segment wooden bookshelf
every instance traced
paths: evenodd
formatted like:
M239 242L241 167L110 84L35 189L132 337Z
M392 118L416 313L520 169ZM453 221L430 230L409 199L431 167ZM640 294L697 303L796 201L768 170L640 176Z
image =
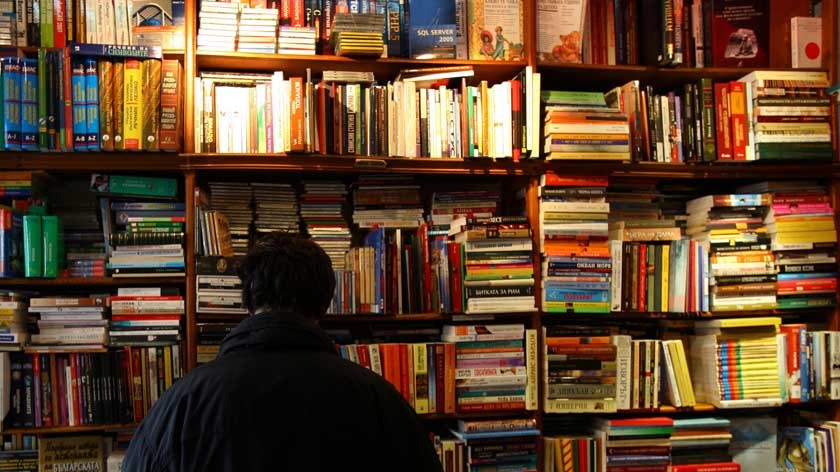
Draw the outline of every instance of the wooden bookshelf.
M328 315L320 321L323 324L386 323L429 322L453 321L451 322L468 322L472 321L483 322L502 319L519 319L528 318L534 314L531 312L507 312L503 313L470 314L450 313L431 313L394 315L390 314L380 315L373 314L367 315L363 314L353 315Z
M74 433L97 432L115 430L132 429L137 427L138 423L125 423L123 424L113 424L91 425L47 427L21 428L8 428L3 430L2 433L11 435L18 434L67 434Z
M543 323L560 324L569 319L603 322L606 316L611 320L657 320L661 319L694 321L703 319L724 318L738 318L767 316L788 317L812 317L829 315L835 311L836 307L823 307L821 308L793 309L789 310L755 310L733 311L687 312L652 312L618 311L607 314L573 313L543 313L542 317Z
M106 172L110 171L141 172L163 172L176 173L180 171L180 161L177 153L153 152L85 152L69 153L47 152L0 151L0 169L7 170L25 170L59 172L64 171L86 171Z

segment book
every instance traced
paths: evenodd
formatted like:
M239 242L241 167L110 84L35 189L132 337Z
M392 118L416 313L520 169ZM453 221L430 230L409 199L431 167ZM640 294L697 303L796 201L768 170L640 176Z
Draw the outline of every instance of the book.
M451 0L407 0L404 4L408 21L406 34L408 45L409 57L421 59L452 59L456 58L455 23L455 3Z
M469 58L475 60L512 61L524 61L526 57L526 38L524 28L524 6L522 0L509 2L500 2L493 0L468 0L467 5L467 26Z
M818 68L822 67L823 58L822 47L822 18L818 17L790 17L791 38L790 42L791 52L791 66L794 68Z
M103 438L99 436L89 435L79 436L51 436L40 438L39 443L39 470L45 472L55 472L73 470L101 471L104 458Z
M764 68L769 67L770 28L769 24L770 16L769 2L765 0L715 0L712 2L711 51L712 67L723 67Z
M587 0L556 1L548 0L538 0L536 4L537 26L537 49L538 61L545 63L583 63L583 39L584 21L589 4Z

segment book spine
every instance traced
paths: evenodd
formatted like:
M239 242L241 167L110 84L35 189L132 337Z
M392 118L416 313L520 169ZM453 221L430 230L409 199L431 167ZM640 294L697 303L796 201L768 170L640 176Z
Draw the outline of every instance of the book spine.
M79 151L83 151L87 150L87 113L85 104L86 96L86 86L85 67L84 63L81 59L77 59L72 62L71 79L72 88L71 92L72 102L72 113L73 119L72 126L72 130L74 138L74 150Z
M99 112L100 136L101 150L110 151L114 149L114 108L113 91L113 61L105 58L98 60L98 72L99 80L102 85L98 87L99 99Z
M87 134L86 145L88 150L95 151L100 150L99 93L99 81L97 60L93 58L88 58L84 60L85 80L85 98L86 122Z
M38 150L38 76L39 72L37 59L21 59L21 103L20 107L21 119L21 147L25 150Z
M20 78L21 60L16 57L4 57L2 60L2 71L3 103L4 109L3 124L5 132L4 137L4 147L8 150L21 150L20 94L21 76Z
M23 225L24 259L25 277L42 277L43 273L43 251L42 220L40 215L25 215L23 218Z
M52 278L57 277L60 262L59 259L59 221L57 216L50 215L42 217L43 267L43 277L47 277Z
M715 96L716 140L717 160L724 161L728 161L733 160L732 133L731 134L729 103L729 83L714 83Z
M112 90L113 104L112 108L113 112L113 145L115 150L125 150L124 132L125 102L124 103L125 91L125 64L124 60L118 59L113 61L113 72Z
M160 124L161 92L161 81L162 79L161 60L155 59L145 59L142 64L143 77L142 90L142 94L143 98L142 103L142 132L143 138L142 149L148 151L157 151L160 146L159 140Z
M67 0L53 0L53 46L57 48L62 48L66 46L67 38L67 27L66 23L67 17Z
M40 30L41 47L50 48L55 47L54 36L54 5L53 0L40 0L39 6L40 20L39 26Z
M142 150L143 130L142 122L143 118L143 61L135 59L126 59L124 64L123 111L123 130L122 141L124 150Z
M182 147L180 130L181 126L181 110L182 102L180 96L182 92L181 83L181 65L178 60L164 59L161 66L160 121L160 149L166 151L179 151ZM267 106L267 112L272 108ZM269 146L268 152L273 152ZM271 136L270 130L267 136Z
M729 84L729 106L730 122L732 138L732 160L741 161L747 160L746 152L748 139L747 133L746 97L745 82L731 81Z

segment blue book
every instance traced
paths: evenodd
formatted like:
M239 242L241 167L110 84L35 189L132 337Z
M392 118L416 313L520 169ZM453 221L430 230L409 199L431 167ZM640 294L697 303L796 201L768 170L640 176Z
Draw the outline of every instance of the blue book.
M777 470L784 472L797 472L812 471L816 470L816 450L813 427L805 427L789 426L781 429L778 439L777 452Z
M86 118L87 138L86 145L88 150L99 151L100 147L99 110L99 84L97 59L87 58L84 61L85 83L85 102Z
M809 353L810 349L810 337L807 332L807 328L800 328L800 345L799 349L800 361L800 380L801 392L800 394L801 402L807 402L811 400L811 378L810 357Z
M403 18L401 10L401 2L398 0L387 0L385 15L386 15L386 41L388 53L388 57L403 57L403 53L402 32L403 32L402 23Z
M824 278L835 278L838 274L831 272L833 273L785 273L777 275L777 281L798 280L802 280Z
M74 59L71 64L71 106L73 121L72 126L74 150L79 151L87 151L87 138L88 134L87 130L86 89L85 66L84 62L80 59Z
M526 429L522 430L499 431L485 432L466 433L453 430L450 430L452 434L456 436L459 439L466 441L472 439L497 438L530 436L538 436L541 432L536 429Z
M21 60L21 146L23 150L38 150L38 76L39 72L37 59L25 58Z
M120 263L107 263L106 267L109 269L124 268L183 268L185 265L183 261L175 261L171 262L142 262Z
M407 20L407 37L409 57L427 59L452 59L456 58L455 46L456 28L455 2L451 0L407 0L408 5Z
M23 273L24 262L23 259L23 216L21 212L7 209L0 209L0 277L20 277Z
M20 58L14 57L3 57L0 61L2 61L2 79L4 134L4 148L8 150L21 150L21 124L20 101L21 67Z
M158 46L128 45L83 44L78 43L74 43L69 46L71 55L76 56L98 57L137 58L151 58L162 59L162 48Z
M377 228L369 232L365 239L365 245L374 249L374 299L376 307L375 313L384 313L384 308L385 264L386 260L385 255L385 232L384 228Z
M546 287L545 294L545 301L577 302L610 302L610 290L583 290L571 288L566 288Z

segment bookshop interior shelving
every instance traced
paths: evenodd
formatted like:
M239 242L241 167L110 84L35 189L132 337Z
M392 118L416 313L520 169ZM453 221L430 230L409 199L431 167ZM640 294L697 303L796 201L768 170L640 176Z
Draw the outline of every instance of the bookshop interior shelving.
M310 177L338 178L350 181L356 175L386 173L415 175L419 182L501 182L508 197L518 189L526 188L524 205L535 234L539 234L538 180L547 171L570 175L596 175L623 179L686 182L707 181L733 188L737 183L787 179L821 179L829 184L834 209L840 208L840 163L724 163L684 164L525 160L516 163L506 159L411 159L383 156L224 154L202 153L194 149L195 130L200 126L199 117L193 116L195 94L193 78L203 71L246 72L269 72L280 69L294 76L318 75L325 70L372 71L379 81L393 78L401 69L458 65L473 66L476 79L493 83L513 77L527 65L542 73L543 87L603 91L634 79L663 88L696 81L702 77L714 80L736 80L747 71L736 68L670 68L646 66L612 66L581 64L557 65L538 64L534 48L529 48L526 62L494 62L467 60L358 59L330 56L300 57L251 53L211 53L196 51L197 2L187 1L186 6L185 52L166 51L165 56L180 60L184 64L183 153L150 152L146 153L98 152L94 153L0 152L0 170L43 170L59 178L93 172L130 173L178 177L186 210L186 234L193 235L195 229L195 188L215 179L278 181L291 182ZM186 276L119 279L106 277L41 279L2 279L0 285L3 289L36 290L45 293L79 290L109 291L124 285L137 286L169 285L182 287L185 297L185 370L196 367L196 299L195 240L189 236L185 238ZM581 323L620 320L651 321L670 318L735 317L761 315L789 317L789 311L766 311L756 312L724 312L687 314L618 312L607 315L570 315L558 321L559 316L536 313L481 316L481 321L522 322L530 329L557 322ZM809 2L802 0L770 0L771 29L786 33L772 35L770 70L789 70L789 29L785 29L791 16L808 16ZM348 327L352 330L365 330L373 326L415 324L438 326L445 323L470 321L463 315L425 313L396 316L329 316L321 323L326 327ZM833 79L837 74L837 3L822 1L824 68ZM541 425L550 423L552 415L537 410L425 415L429 422L468 418L506 418L530 415ZM22 429L10 431L19 434L56 434L131 428L134 424ZM689 409L663 407L655 411L622 411L618 416L652 414L688 415L718 411L713 406L701 404ZM840 330L840 317L835 308L823 309L816 308L797 312L801 319L822 319L830 330ZM536 44L535 1L524 1L528 44ZM816 402L803 407L833 411L835 420L840 418L837 402ZM536 300L540 300L539 270L535 273Z

